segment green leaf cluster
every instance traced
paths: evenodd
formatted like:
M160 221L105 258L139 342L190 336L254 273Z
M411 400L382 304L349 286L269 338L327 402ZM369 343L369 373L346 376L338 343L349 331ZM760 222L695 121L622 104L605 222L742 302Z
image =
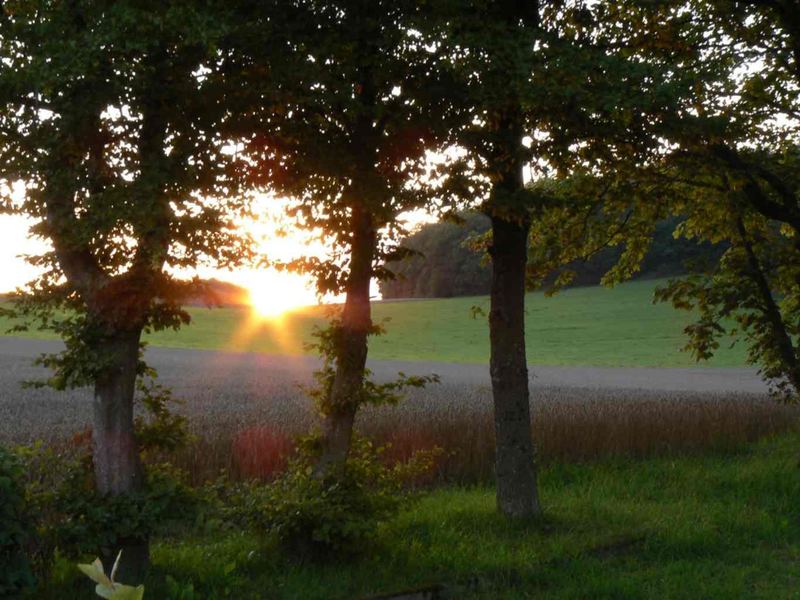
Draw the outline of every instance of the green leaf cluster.
M729 248L717 264L684 280L672 282L655 297L678 308L697 311L698 319L687 328L688 348L699 360L712 356L724 337L747 344L749 362L757 366L777 397L784 400L796 400L800 386L800 339L797 319L800 290L800 175L798 156L800 133L797 108L800 97L800 33L796 19L796 3L783 0L764 2L711 1L689 3L690 10L680 10L678 1L663 3L666 8L649 26L662 31L665 44L660 50L644 45L642 51L660 54L677 47L695 48L683 58L686 69L698 75L693 103L675 106L665 120L673 147L642 173L667 196L670 210L687 216L678 234L690 239L730 244Z
M331 391L336 375L336 363L343 354L341 347L343 343L347 343L340 318L334 316L325 327L317 327L312 334L315 341L307 345L307 349L315 351L323 358L323 366L313 373L317 385L302 388L314 402L320 414L324 416L341 406L331 406ZM395 405L403 399L403 391L412 388L422 388L429 384L439 382L439 377L435 374L421 376L409 375L399 371L397 378L389 382L379 383L373 380L369 369L365 369L362 384L356 393L348 397L347 401L357 408L365 406ZM382 325L373 323L370 328L368 334L373 336L382 334L385 330Z
M120 539L142 540L172 524L191 522L199 501L195 494L186 484L181 473L167 464L151 464L146 467L145 484L141 490L126 495L104 496L94 490L90 455L80 447L60 451L40 444L20 448L18 452L26 474L24 480L24 501L34 519L36 534L28 547L29 555L34 558L40 570L47 572L56 552L72 558L99 553L103 550L115 550Z
M102 366L102 344L123 332L132 336L142 330L176 328L190 321L181 303L203 290L202 281L173 273L207 264L234 266L252 254L248 236L236 227L236 220L247 213L249 199L239 192L234 177L236 158L226 150L221 131L228 110L221 102L223 87L215 68L230 22L224 3L205 3L202 7L178 2L148 3L83 0L76 2L5 2L0 13L0 198L3 212L33 218L32 234L46 243L47 252L27 259L43 272L18 295L14 311L32 326L53 329L67 342L65 352L42 359L55 373L50 383L59 389L93 382Z
M33 515L25 502L23 464L15 454L0 446L0 596L12 597L35 585L36 581L27 554L28 546L32 543L35 533Z
M285 549L295 556L309 560L321 560L364 553L371 542L377 537L379 526L397 512L406 497L403 486L431 468L439 450L419 453L406 462L387 467L382 457L384 449L374 446L369 440L356 436L347 461L340 471L327 473L322 479L313 475L314 456L318 449L319 439L312 436L301 441L299 454L290 464L285 474L266 488L255 523L262 531L277 538Z

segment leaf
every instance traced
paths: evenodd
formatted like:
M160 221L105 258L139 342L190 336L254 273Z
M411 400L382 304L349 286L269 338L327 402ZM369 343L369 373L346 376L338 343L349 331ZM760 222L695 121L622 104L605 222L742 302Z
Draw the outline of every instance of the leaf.
M98 584L109 588L113 588L113 583L104 572L103 565L99 558L96 558L92 564L78 564L78 568L87 576Z
M144 586L140 585L136 587L119 584L116 584L117 586L113 593L113 595L109 597L112 600L142 600L144 595Z
M110 576L110 580L113 582L115 579L122 553L122 552L121 548L118 553L112 568Z
M103 598L110 599L114 597L115 592L115 588L102 584L98 584L95 589L97 595Z

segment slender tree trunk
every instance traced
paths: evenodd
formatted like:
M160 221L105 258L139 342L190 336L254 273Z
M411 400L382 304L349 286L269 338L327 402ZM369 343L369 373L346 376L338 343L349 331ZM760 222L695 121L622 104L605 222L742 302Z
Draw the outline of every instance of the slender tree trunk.
M135 437L133 407L141 329L113 334L100 345L101 355L108 360L108 367L96 378L94 394L93 457L96 488L101 495L125 495L140 490L143 485L143 471ZM109 569L119 550L123 551L117 579L124 583L138 584L143 580L149 561L149 547L147 538L134 539L118 539L116 547L104 549L104 561Z
M769 321L775 346L782 362L785 375L796 394L800 394L800 366L793 341L788 331L780 309L773 295L769 284L748 235L742 217L736 216L736 223L739 235L746 254L751 275L757 287L763 303L763 310Z
M493 393L496 442L496 491L498 509L508 516L516 518L532 517L540 513L532 439L524 324L525 282L529 225L527 221L515 222L492 216L493 241L490 250L493 266L491 293L491 306L489 318L491 351L490 366Z
M342 466L346 461L351 443L355 417L361 401L368 349L367 340L372 324L369 292L372 275L372 262L376 249L377 235L369 213L363 209L355 208L352 215L353 232L350 269L346 286L346 297L341 320L341 328L335 348L336 356L335 375L326 405L322 433L322 451L314 473L320 477Z

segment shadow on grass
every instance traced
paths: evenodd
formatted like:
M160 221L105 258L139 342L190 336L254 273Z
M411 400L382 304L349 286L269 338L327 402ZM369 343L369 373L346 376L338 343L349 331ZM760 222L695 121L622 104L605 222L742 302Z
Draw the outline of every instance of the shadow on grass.
M360 560L298 565L281 555L276 546L232 528L192 532L192 537L159 540L153 550L154 569L147 583L147 598L191 598L177 594L191 585L195 598L360 598L422 589L441 598L611 598L674 597L678 598L793 597L800 574L800 474L796 465L800 436L793 434L760 443L736 454L632 461L615 460L588 465L554 466L543 471L541 491L547 518L523 523L509 522L495 511L493 490L485 487L439 489L425 495L380 530L379 543ZM60 595L45 595L41 598L79 597L65 587Z

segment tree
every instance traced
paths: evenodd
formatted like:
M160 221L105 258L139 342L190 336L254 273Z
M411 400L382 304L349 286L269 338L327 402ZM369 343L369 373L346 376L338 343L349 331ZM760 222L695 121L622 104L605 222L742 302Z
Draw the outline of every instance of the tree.
M429 71L436 55L427 49L421 33L412 26L419 22L419 2L362 1L304 1L294 3L290 10L297 11L278 35L286 41L284 66L268 71L278 83L278 92L267 97L258 90L265 69L259 62L259 45L273 37L258 33L243 38L254 43L243 47L242 92L250 104L241 114L242 133L248 135L243 148L253 164L251 181L295 200L292 212L299 226L318 232L331 248L328 258L304 257L290 266L315 275L319 294L344 294L344 307L321 337L320 347L329 359L322 373L323 389L317 398L323 421L320 457L315 470L322 476L342 466L348 455L357 411L375 389L365 385L368 337L381 330L371 319L370 292L373 280L387 275L382 263L396 254L393 240L401 230L398 215L426 201L410 183L423 167L426 150L435 144L436 113L432 108L435 86ZM275 28L271 22L252 20L253 31Z
M658 299L672 302L675 307L700 310L698 321L687 328L690 348L698 359L710 358L726 333L747 339L749 362L756 364L778 398L795 399L800 391L800 347L796 342L799 329L797 306L800 299L800 228L798 146L798 85L800 81L800 34L795 3L780 0L750 1L720 1L692 4L692 11L676 18L674 12L656 24L671 47L701 47L687 67L698 74L698 100L692 107L677 111L672 139L675 146L653 175L671 183L677 210L689 215L683 233L698 240L727 240L731 246L714 269L671 284L659 293Z
M52 249L28 260L44 271L17 299L16 311L41 326L55 330L67 344L64 351L40 359L55 373L48 383L58 389L92 384L94 388L93 446L94 484L100 495L133 495L143 487L143 473L134 426L133 404L137 380L149 372L142 358L142 332L177 327L190 321L181 301L198 293L197 285L173 274L206 261L222 265L234 263L247 252L233 229L233 213L243 207L225 172L231 161L215 131L224 115L214 71L216 42L224 33L222 17L210 11L211 4L112 2L78 0L69 2L11 2L3 5L0 33L3 70L0 74L0 181L5 211L28 215L37 221L31 232L46 241ZM136 581L147 564L147 539L119 539L116 544L124 549L120 577ZM17 203L11 193L14 185L25 185L24 199Z
M461 85L449 96L463 115L463 126L455 128L452 142L466 149L466 158L455 165L466 167L472 176L464 191L484 200L481 209L491 220L492 241L488 249L492 264L490 323L490 367L494 402L496 445L496 484L498 508L505 514L514 517L528 517L540 513L531 431L527 365L524 335L524 302L528 236L530 220L523 178L526 153L521 141L528 131L523 105L536 59L535 47L540 25L539 2L476 2L469 5L442 3L443 21L452 24L447 39L455 79ZM463 178L452 174L450 180L459 186Z
M512 517L529 517L539 512L531 437L528 381L524 334L524 297L526 285L539 286L558 268L609 244L626 243L618 263L604 279L611 283L633 272L647 250L649 237L664 208L631 175L648 161L658 143L662 112L691 84L674 64L644 60L627 52L628 33L613 26L617 3L543 2L509 2L440 3L448 12L450 64L461 87L451 95L465 117L453 131L452 142L463 150L463 157L451 167L448 186L461 198L469 197L492 221L489 249L493 267L490 316L491 368L495 413L497 497L499 510ZM570 272L555 280L556 288L570 280ZM533 182L526 186L524 172L530 172Z
M463 213L459 216L459 222L448 221L426 224L402 240L401 245L413 253L405 259L388 265L395 276L380 283L380 290L383 298L413 298L482 295L488 294L491 276L490 270L484 259L483 254L470 246L469 241L484 236L489 226L488 218L479 213Z

